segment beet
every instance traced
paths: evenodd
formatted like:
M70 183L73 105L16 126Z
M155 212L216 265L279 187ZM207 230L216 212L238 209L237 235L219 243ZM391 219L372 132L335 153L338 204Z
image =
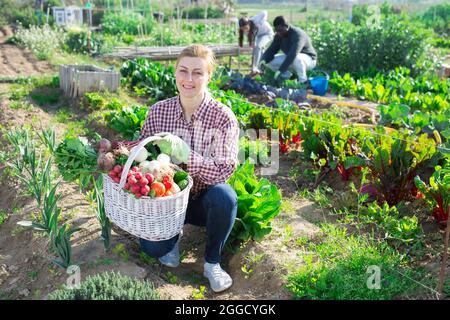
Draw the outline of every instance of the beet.
M114 166L115 164L115 160L114 156L112 152L107 152L109 153L100 153L100 154L97 160L98 168L103 171L107 171L111 170Z
M98 143L98 152L101 153L107 153L107 152L111 151L111 142L109 140L102 138Z

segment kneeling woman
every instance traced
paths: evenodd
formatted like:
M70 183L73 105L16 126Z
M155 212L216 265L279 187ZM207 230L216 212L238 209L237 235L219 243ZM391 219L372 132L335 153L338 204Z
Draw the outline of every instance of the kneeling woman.
M140 139L163 132L172 133L170 140L174 148L185 151L180 155L183 166L194 180L187 209L185 223L206 227L206 241L204 271L204 276L208 278L213 291L218 292L228 289L232 284L232 279L220 266L222 249L233 227L237 211L237 194L226 182L236 169L237 163L239 128L236 118L231 109L212 98L207 88L214 68L214 55L210 49L201 45L192 45L182 51L176 63L176 83L179 95L157 103L152 106L141 132ZM162 264L171 267L178 267L180 258L179 249L180 234L171 239L162 241L140 240L142 250L149 255L158 258Z

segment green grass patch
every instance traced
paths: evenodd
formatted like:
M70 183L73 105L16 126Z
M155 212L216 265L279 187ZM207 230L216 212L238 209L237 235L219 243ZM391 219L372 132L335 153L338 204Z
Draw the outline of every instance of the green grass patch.
M3 210L1 210L0 213L0 226L5 222L8 216L7 212Z
M347 230L323 223L321 227L323 234L322 240L319 244L311 243L305 245L304 264L288 276L287 288L296 298L309 299L322 299L356 300L365 299L376 300L393 299L417 292L417 284L407 277L415 279L422 277L422 270L413 270L407 266L405 259L396 251L384 242L375 242L363 236L347 234ZM375 282L378 278L373 275L376 268L380 270L379 282Z

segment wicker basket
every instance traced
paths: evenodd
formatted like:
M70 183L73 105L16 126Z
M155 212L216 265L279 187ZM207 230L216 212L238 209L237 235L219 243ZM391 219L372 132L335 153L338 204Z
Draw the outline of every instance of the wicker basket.
M189 197L189 193L193 183L192 177L188 177L189 183L187 187L177 194L170 196L158 198L142 197L138 199L132 194L124 190L123 188L127 179L127 175L135 158L139 152L147 143L161 139L161 137L151 136L140 142L132 151L123 169L121 179L119 184L115 183L107 174L103 174L104 198L105 210L106 214L111 221L119 227L135 236L152 241L160 241L169 239L177 235L183 228Z

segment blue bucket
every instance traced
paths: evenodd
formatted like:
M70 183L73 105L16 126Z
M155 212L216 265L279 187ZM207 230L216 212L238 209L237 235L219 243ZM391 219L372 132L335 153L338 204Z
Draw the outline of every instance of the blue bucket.
M328 87L329 76L326 72L317 70L316 72L321 72L325 75L319 75L312 77L309 78L310 84L311 87L314 95L317 95L322 96L326 94Z

